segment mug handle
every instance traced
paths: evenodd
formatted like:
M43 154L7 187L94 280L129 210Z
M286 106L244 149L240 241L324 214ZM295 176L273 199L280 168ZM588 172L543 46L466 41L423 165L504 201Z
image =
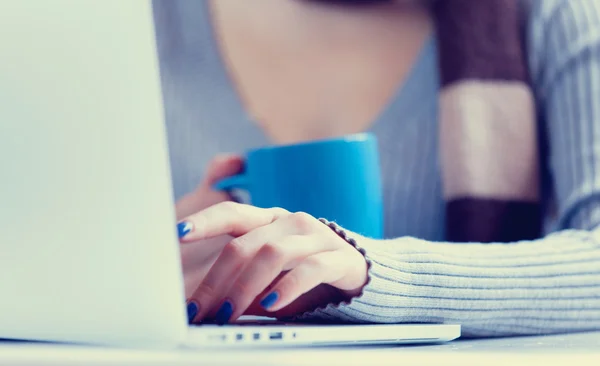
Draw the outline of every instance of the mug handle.
M239 174L229 177L225 178L217 182L213 186L213 188L218 191L230 191L236 189L241 189L246 190L248 187L248 180L246 174Z

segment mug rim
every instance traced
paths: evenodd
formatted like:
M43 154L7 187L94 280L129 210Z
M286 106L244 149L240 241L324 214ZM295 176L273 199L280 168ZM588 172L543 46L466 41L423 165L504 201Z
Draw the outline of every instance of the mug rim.
M275 150L294 148L311 146L318 145L326 143L341 142L361 142L371 140L375 140L376 136L370 132L362 132L358 133L350 134L337 137L329 138L324 138L313 140L300 142L296 143L279 145L272 145L250 149L247 153L248 155L260 152L265 152Z

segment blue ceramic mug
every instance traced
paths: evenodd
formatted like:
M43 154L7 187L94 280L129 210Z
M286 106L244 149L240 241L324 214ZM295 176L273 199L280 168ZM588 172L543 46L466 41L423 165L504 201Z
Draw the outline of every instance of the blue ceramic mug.
M253 150L247 153L245 171L241 174L224 179L216 183L215 189L227 191L240 189L247 192L250 198L250 204L261 208L280 207L293 212L306 212L317 218L324 218L337 223L346 229L368 237L383 238L383 212L381 178L377 138L368 132L339 138L288 145L267 147Z

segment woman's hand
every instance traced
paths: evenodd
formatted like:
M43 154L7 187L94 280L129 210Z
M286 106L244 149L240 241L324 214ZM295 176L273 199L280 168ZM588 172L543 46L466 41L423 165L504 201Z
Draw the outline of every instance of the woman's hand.
M220 252L219 256L189 300L188 311L191 322L199 322L213 314L219 324L232 321L244 314L287 316L313 309L317 306L344 300L359 294L367 280L367 264L362 254L325 225L310 215L303 213L292 213L279 208L264 209L232 202L223 202L185 218L179 225L188 225L190 231L180 239L184 247L197 245L202 246L202 250L214 251L202 244L190 244L197 241L227 234L234 237ZM264 311L258 310L259 305Z
M219 180L239 173L243 167L243 159L236 155L221 155L214 158L207 168L205 177L195 190L178 200L176 204L176 214L178 220L218 203L230 200L229 194L213 190L212 186ZM233 237L224 235L201 241L204 246L190 245L181 248L181 256L184 278L186 296L190 296L204 277L222 249ZM186 231L185 227L179 227L180 234Z

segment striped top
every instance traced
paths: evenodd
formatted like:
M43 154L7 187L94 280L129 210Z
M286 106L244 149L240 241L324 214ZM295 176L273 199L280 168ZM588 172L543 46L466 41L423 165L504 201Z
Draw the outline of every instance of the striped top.
M439 84L434 39L427 43L408 78L370 130L378 136L382 163L387 241L360 240L371 262L370 281L363 294L348 304L333 304L300 317L352 322L456 322L463 324L463 334L473 336L533 334L600 329L600 234L593 231L600 222L600 166L600 149L595 149L594 141L600 141L600 110L595 103L600 97L600 3L595 0L538 0L532 9L528 29L530 65L539 108L541 112L540 129L548 147L543 156L547 237L538 240L511 244L444 244L444 206L439 169L437 135L437 103ZM194 188L202 178L204 166L216 153L239 152L270 142L245 113L218 52L205 1L154 0L156 24L166 111L173 181L176 199Z

